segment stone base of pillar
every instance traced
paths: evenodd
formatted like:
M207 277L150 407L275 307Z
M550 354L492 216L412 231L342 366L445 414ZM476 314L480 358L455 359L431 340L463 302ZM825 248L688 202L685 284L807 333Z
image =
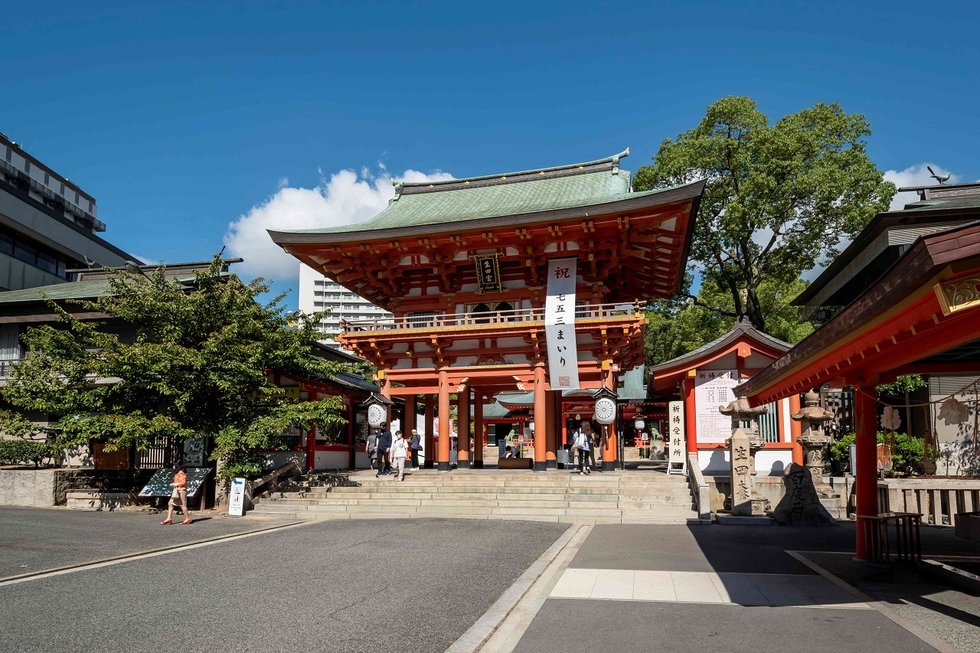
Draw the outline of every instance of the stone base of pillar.
M434 461L430 460L425 460L422 465L424 469L433 469L434 467Z
M458 469L459 468L470 468L470 461L468 460L459 460L457 464Z
M449 462L439 462L438 465L438 471L450 471L451 467Z
M535 461L533 465L533 471L547 471L547 462L541 462Z
M546 463L547 469L557 469L557 460L548 460Z
M617 467L618 461L603 461L601 467L602 471L614 471Z
M474 468L478 469L482 469L484 466L484 461L482 460L474 460L472 466Z

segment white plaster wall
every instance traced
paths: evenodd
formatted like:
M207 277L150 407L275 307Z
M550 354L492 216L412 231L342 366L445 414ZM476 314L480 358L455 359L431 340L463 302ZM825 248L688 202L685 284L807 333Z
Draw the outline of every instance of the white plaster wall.
M763 450L756 453L756 471L758 476L783 476L784 472L792 462L792 450Z
M325 469L347 469L349 462L349 454L345 451L317 451L315 455L314 464L314 468L318 470Z
M792 450L761 450L756 453L756 471L758 476L782 476L784 471L792 462ZM702 450L698 452L698 462L703 474L708 475L730 475L729 453L727 449L715 449L713 450Z

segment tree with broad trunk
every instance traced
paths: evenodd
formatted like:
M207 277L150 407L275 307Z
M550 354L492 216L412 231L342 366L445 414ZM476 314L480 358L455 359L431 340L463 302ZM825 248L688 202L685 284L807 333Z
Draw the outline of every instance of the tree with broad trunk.
M886 210L896 189L867 156L865 138L871 133L868 121L860 114L846 114L839 105L819 103L771 123L749 97L726 97L710 105L698 126L662 143L652 165L639 168L633 180L635 191L708 179L697 217L690 255L704 280L711 282L730 296L733 310L700 302L708 309L747 317L757 329L768 331L767 314L759 293L763 282L778 285L796 284L802 273L828 261L879 212ZM701 301L697 296L686 294L691 301Z

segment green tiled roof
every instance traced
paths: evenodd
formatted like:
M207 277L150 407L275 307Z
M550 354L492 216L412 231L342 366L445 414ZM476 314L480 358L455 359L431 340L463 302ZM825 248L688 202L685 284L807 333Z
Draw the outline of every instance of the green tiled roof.
M109 291L110 285L109 280L104 277L48 285L13 291L0 291L0 303L39 302L53 300L94 299L103 296ZM189 287L195 280L195 275L179 274L169 278ZM221 276L228 276L230 273L224 272Z
M109 282L105 279L93 279L49 285L19 290L0 292L0 303L36 302L52 300L83 299L90 299L102 296L109 289Z
M535 213L615 201L640 196L647 193L630 193L629 173L619 168L619 159L628 155L628 150L623 153L595 161L552 168L432 183L398 184L396 197L384 211L366 222L332 228L289 231L288 233L326 233L358 232Z

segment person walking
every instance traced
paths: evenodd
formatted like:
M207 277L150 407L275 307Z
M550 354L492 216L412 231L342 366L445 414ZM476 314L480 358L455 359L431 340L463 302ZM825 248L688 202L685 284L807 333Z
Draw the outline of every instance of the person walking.
M377 453L378 445L378 435L376 431L372 429L369 433L366 444L366 452L369 453L370 461L370 465L372 469L375 469L377 465L378 451Z
M597 440L595 434L593 433L591 423L584 419L581 424L581 431L584 435L588 445L588 447L581 450L587 454L588 469L590 470L596 466L595 450L597 445Z
M576 434L572 449L578 451L578 473L588 475L591 473L591 468L585 464L591 453L592 442L587 431L588 427L587 422L583 422L579 430Z
M381 433L378 439L377 454L377 469L376 478L391 473L391 457L392 435L386 424L381 424Z
M404 438L402 433L399 429L396 433L391 449L391 454L395 473L398 477L398 481L404 481L404 472L405 462L408 450L408 443Z
M173 481L170 485L173 487L171 497L168 503L168 512L165 520L161 522L161 525L168 525L173 523L173 515L175 507L179 506L184 514L185 518L180 524L185 525L193 523L187 505L187 476L185 468L182 466L177 468Z
M417 430L413 428L411 431L410 452L413 469L418 470L419 468L419 452L422 446L421 438Z

